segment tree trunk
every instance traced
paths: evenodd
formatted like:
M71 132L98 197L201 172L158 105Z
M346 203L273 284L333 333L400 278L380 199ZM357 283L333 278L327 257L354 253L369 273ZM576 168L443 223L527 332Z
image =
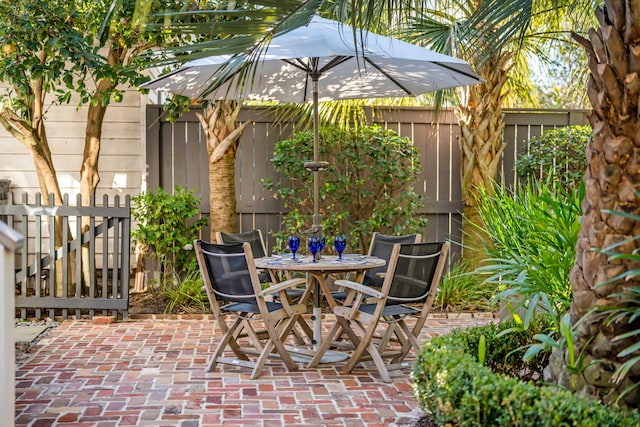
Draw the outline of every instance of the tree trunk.
M34 114L35 118L31 125L21 120L17 114L10 110L1 110L0 115L0 122L6 130L26 147L32 158L38 179L41 193L45 204L63 205L63 200L47 139L44 124L39 115ZM56 249L63 245L63 222L62 217L55 217L55 233L53 237ZM56 263L56 295L61 297L63 288L62 277L62 264L60 260ZM75 270L71 268L69 273L68 292L72 295L76 293L73 284L75 280ZM75 259L71 253L68 261L73 265ZM50 200L51 194L55 200ZM72 236L69 229L69 236Z
M250 122L246 122L238 127L237 120L241 105L234 101L217 101L214 106L206 109L203 115L197 115L205 132L209 162L210 206L210 240L215 241L215 235L216 231L237 232L237 217L235 183L235 155L240 136Z
M82 164L80 171L80 189L83 206L90 206L91 197L95 192L100 180L98 169L98 163L100 151L102 127L107 108L100 100L103 94L115 86L109 79L102 79L99 83L96 91L93 96L93 102L89 104L87 115L87 121L85 133L85 141ZM90 267L89 259L90 255L88 243L82 246L82 277L85 288L90 282L92 273ZM82 233L88 231L90 218L88 217L82 217Z
M506 146L501 136L505 125L502 110L502 102L506 94L502 92L512 65L512 53L503 53L493 58L478 71L487 82L459 89L461 102L455 109L461 131L459 140L461 151L461 186L463 202L463 221L462 230L464 242L463 256L469 267L474 270L485 257L482 244L483 238L475 224L482 226L475 204L477 187L485 187L491 195L497 175L497 171L502 154Z
M586 195L582 204L583 218L577 246L575 264L571 276L573 299L571 307L571 320L575 326L576 354L584 352L586 364L594 360L603 361L584 370L577 383L568 381L570 375L562 365L566 362L566 354L557 352L552 357L552 363L547 370L550 378L565 386L573 386L581 393L596 396L607 402L615 402L621 391L640 380L638 365L621 384L614 384L611 380L613 372L624 360L617 356L620 351L635 341L637 337L614 341L614 337L631 329L639 328L637 322L608 324L602 316L590 310L600 306L621 304L612 294L640 284L640 279L609 281L616 275L640 266L629 260L612 261L598 250L640 234L640 223L618 215L611 214L610 209L636 215L640 214L640 200L636 193L640 188L640 124L638 102L640 95L640 47L637 43L640 30L637 2L620 0L605 1L605 9L599 8L595 11L601 28L589 32L588 39L574 34L574 38L584 46L588 54L591 77L588 87L588 94L593 109L590 120L593 130L593 136L586 149L589 164L585 175ZM615 251L631 254L637 247L637 242L621 244ZM637 390L619 402L637 406Z

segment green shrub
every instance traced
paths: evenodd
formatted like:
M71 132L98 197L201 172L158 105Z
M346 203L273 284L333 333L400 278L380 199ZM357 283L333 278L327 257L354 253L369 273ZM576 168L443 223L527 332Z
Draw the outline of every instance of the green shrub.
M640 414L606 406L592 400L581 398L565 390L545 385L538 385L492 371L489 366L506 366L522 358L510 352L524 342L533 340L533 331L521 331L520 342L512 343L514 334L505 335L500 332L515 326L509 323L502 325L490 325L459 331L433 339L425 344L419 353L413 368L414 391L423 409L432 414L435 421L440 425L448 423L463 426L513 426L517 425L536 426L640 426ZM487 341L486 366L478 363L478 349L482 336Z
M320 212L325 235L330 236L341 234L347 236L347 251L366 252L373 231L391 234L414 233L426 224L418 212L423 203L413 189L421 169L418 151L409 140L379 126L367 126L348 131L332 127L320 128L319 159L330 162L328 168L320 173ZM278 183L266 179L263 184L266 189L274 191L290 211L284 215L282 229L276 236L282 245L287 235L294 233L299 234L312 227L313 200L311 196L313 185L313 174L304 168L303 163L313 158L313 132L303 132L295 135L292 139L279 141L276 145L272 162L275 168L283 177Z
M137 223L137 228L131 232L132 238L142 246L143 251L151 256L155 263L154 269L161 273L160 285L172 285L185 273L197 267L195 253L192 249L192 243L198 236L200 229L206 225L207 219L197 218L200 213L199 200L192 191L188 191L184 188L176 186L172 195L160 188L153 192L144 192L132 198L134 205L132 213L133 218Z
M592 130L590 126L569 126L546 131L541 136L530 138L527 152L520 155L516 162L515 167L518 174L525 182L539 179L557 182L567 189L579 187L582 182L587 165L585 153L586 146L592 135Z

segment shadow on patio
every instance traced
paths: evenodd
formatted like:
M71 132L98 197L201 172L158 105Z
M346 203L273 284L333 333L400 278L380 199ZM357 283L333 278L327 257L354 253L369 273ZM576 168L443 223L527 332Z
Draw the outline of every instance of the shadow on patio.
M177 426L181 427L218 426L411 426L422 414L413 393L408 368L389 385L380 381L374 368L370 374L359 367L352 375L339 375L341 364L323 366L319 369L301 369L289 374L278 361L269 361L258 380L249 380L249 370L226 366L211 373L205 371L218 336L212 317L192 316L146 316L111 324L101 324L87 320L67 320L31 346L26 353L18 354L16 373L16 426ZM428 319L420 338L426 339L459 328L484 324L494 320L488 316L439 318L434 315ZM331 325L330 318L324 324Z

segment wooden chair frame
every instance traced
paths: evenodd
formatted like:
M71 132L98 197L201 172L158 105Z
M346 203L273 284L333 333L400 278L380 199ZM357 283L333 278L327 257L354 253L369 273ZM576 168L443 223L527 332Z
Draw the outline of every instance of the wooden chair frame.
M301 315L306 312L306 306L301 304L290 304L286 295L286 290L297 285L298 281L294 279L273 284L265 289L262 288L254 262L250 243L242 243L242 252L231 254L218 254L206 251L203 246L209 243L195 240L194 245L201 275L214 317L223 335L214 352L208 368L209 372L213 371L219 363L251 368L250 379L258 378L269 356L276 355L282 359L288 371L298 370L297 366L284 346L284 342ZM226 295L215 287L215 279L206 262L206 257L218 257L231 259L236 256L244 256L252 286L252 293L248 295ZM280 296L279 302L269 302L267 297L277 292ZM235 357L227 357L222 354L227 349L231 350ZM246 298L251 303L237 303L238 299ZM259 330L254 327L255 322L265 329ZM237 273L229 270L230 275ZM232 246L230 245L211 245L215 246ZM232 318L228 324L227 318ZM225 299L232 301L228 304Z
M439 249L432 254L417 256L400 253L420 244L394 244L381 289L346 280L339 280L337 284L349 290L349 294L346 304L333 308L337 320L308 366L316 367L323 355L334 343L336 339L347 336L351 342L353 350L342 373L350 373L358 362L372 360L384 382L391 382L390 371L409 366L403 361L413 347L417 352L420 348L418 337L424 326L445 267L449 249L449 242L427 243L422 245L437 245ZM437 257L426 293L418 297L404 298L389 296L395 280L402 278L403 283L411 283L411 269L421 262ZM399 259L404 259L403 266L407 266L407 271L399 272L397 268ZM411 316L417 319L411 328L406 320Z
M247 242L251 243L253 252L268 255L263 235L261 229L255 229L241 233L229 233L218 231L215 233L217 244L225 244L241 242ZM286 293L290 303L306 304L309 294L306 290L306 278L293 278L289 275L285 275L285 280L297 280L296 286L289 288ZM272 272L258 270L261 283L272 282L279 282L280 278L272 276ZM304 319L300 316L298 324L303 333L310 339L312 339L313 333L311 329ZM305 342L303 336L295 327L293 331L296 338L296 342L301 345ZM254 238L257 234L258 239Z

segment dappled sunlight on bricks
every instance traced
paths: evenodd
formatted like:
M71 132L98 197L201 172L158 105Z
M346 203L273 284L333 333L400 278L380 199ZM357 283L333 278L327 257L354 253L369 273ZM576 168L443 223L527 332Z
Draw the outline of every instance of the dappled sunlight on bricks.
M16 368L16 426L30 426L63 424L85 426L115 425L184 427L199 426L346 426L410 426L419 416L419 404L414 396L409 377L411 369L407 367L390 385L379 381L376 369L368 371L359 366L351 375L340 375L342 364L321 365L319 369L307 369L300 365L299 371L287 372L279 359L269 360L259 380L250 380L248 371L242 368L227 366L210 373L205 371L220 334L212 319L162 319L157 317L106 324L95 324L89 321L75 320L65 321L32 347ZM456 328L488 323L493 318L432 319L428 320L421 335L422 340L442 334Z

